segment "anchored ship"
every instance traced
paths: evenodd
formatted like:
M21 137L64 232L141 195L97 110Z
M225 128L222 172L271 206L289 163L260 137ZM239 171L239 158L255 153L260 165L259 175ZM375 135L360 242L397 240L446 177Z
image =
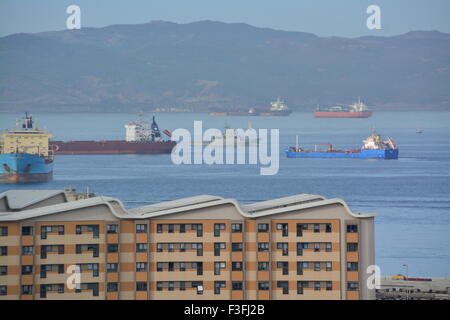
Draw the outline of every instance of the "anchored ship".
M36 124L34 128L34 122L31 115L25 114L24 118L16 120L16 129L7 129L4 133L0 135L0 182L5 183L34 182L51 180L53 173L53 165L54 157L53 148L48 141L52 136L49 132L39 129Z
M395 142L389 136L386 140L382 140L380 135L378 135L373 129L372 135L363 141L363 146L359 149L345 150L333 149L332 144L323 144L315 145L315 150L304 150L298 146L298 135L296 138L296 147L290 147L285 151L288 158L356 158L369 159L373 158L378 159L398 159L398 148ZM318 150L318 146L324 146L324 145L328 147L324 150Z
M211 108L209 115L212 116L289 116L293 111L289 109L283 99L278 98L276 101L271 102L271 108L233 108L229 109L221 108Z
M253 128L252 122L249 122L246 130L240 130L231 128L227 123L222 131L220 136L215 137L213 141L225 146L251 146L258 145L259 138L255 136L254 137L250 134L247 135L247 132ZM208 146L213 142L209 141L201 140L203 141L193 141L193 145L197 145Z
M53 141L52 143L56 146L55 151L56 154L66 155L89 154L153 154L170 153L177 142L163 139L160 131L154 116L151 125L146 121L141 116L139 120L131 122L125 125L126 135L126 140L108 140L94 141L90 140L82 141ZM170 137L170 131L166 129L162 132Z
M357 102L351 105L347 106L335 106L326 108L322 108L318 107L315 111L314 114L316 118L367 118L371 116L372 112L368 110L367 106L361 102L360 97Z

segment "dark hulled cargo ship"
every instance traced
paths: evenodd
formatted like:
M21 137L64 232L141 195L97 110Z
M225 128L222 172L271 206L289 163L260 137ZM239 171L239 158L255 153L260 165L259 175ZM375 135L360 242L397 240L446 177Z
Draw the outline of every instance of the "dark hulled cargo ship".
M162 138L160 130L153 116L153 121L151 125L142 119L128 123L125 127L126 131L126 140L100 140L96 141L92 140L78 141L52 141L52 144L55 145L55 153L61 155L94 154L155 154L170 153L176 144L174 141L166 140ZM163 132L170 137L170 132L166 128Z

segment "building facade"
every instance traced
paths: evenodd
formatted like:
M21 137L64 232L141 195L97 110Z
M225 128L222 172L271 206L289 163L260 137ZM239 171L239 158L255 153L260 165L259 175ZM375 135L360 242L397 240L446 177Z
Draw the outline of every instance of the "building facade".
M125 208L118 199L107 197L94 197L85 199L74 197L63 191L12 191L0 194L0 299L138 299L142 300L175 299L217 299L230 300L253 299L375 299L375 292L366 288L367 267L374 264L374 214L354 214L342 199L326 199L321 196L304 194L242 206L235 200L212 196L199 196L135 208ZM79 285L71 290L66 281L73 283L75 271L79 271Z

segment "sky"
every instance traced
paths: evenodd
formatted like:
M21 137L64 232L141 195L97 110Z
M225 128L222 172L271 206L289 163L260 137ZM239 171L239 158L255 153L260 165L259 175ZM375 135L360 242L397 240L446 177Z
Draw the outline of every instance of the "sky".
M444 0L246 0L49 0L0 0L0 36L23 32L31 33L66 29L67 9L69 5L78 5L81 10L81 27L102 27L114 24L137 24L157 20L162 20L180 23L186 23L203 20L210 20L226 22L241 22L260 27L265 27L282 30L310 32L320 36L330 36L353 37L368 35L387 36L400 34L415 30L436 30L450 34L450 0ZM369 15L366 11L369 5L379 5L381 12L381 29L369 30L365 22Z

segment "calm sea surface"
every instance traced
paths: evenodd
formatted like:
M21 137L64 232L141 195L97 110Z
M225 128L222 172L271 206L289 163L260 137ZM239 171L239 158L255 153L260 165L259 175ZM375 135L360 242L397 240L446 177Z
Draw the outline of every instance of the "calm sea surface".
M120 155L58 156L55 161L54 180L50 182L21 185L0 185L0 192L12 189L61 189L74 186L79 191L88 191L121 199L127 207L131 207L202 194L207 194L236 198L243 204L301 193L319 194L331 198L338 197L346 200L354 212L377 213L376 224L376 262L381 268L383 274L404 273L403 264L408 264L410 275L419 276L450 277L450 112L377 112L369 119L314 119L312 113L297 113L287 117L210 117L206 114L156 114L160 129L193 128L193 120L203 120L203 127L223 129L226 124L234 128L246 128L250 120L255 128L280 128L280 168L278 174L273 176L260 176L258 165L172 165L170 155ZM133 114L44 114L33 114L58 140L120 139L124 139L124 124L137 117ZM373 126L382 136L389 135L399 144L400 158L395 160L323 159L287 159L282 152L289 144L293 145L297 133L302 146L314 148L314 143L331 143L337 148L359 148L363 139L369 135ZM19 114L0 114L0 129L12 127ZM415 133L419 129L423 130L422 134Z

